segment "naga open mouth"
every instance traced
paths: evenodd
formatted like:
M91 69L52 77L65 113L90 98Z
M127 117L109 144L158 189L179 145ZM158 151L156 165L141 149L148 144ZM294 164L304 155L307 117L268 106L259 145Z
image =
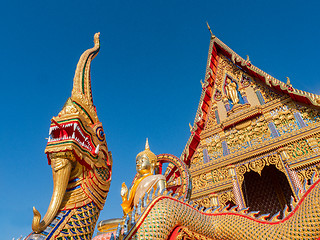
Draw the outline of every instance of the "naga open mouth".
M77 121L69 121L61 123L59 123L53 120L53 124L51 126L49 131L48 146L57 144L70 142L74 143L83 148L92 154L96 155L99 147L95 147L92 141L91 135L83 129L81 124Z

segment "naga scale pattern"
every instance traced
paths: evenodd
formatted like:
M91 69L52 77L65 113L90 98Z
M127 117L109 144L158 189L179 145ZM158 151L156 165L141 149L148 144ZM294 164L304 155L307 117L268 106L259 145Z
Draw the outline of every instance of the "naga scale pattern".
M249 212L248 209L243 209L238 212L236 206L229 210L225 208L207 209L203 211L203 207L192 206L188 201L183 201L170 193L166 192L159 196L155 195L144 198L154 197L150 202L144 202L146 207L138 206L139 209L133 213L133 217L127 216L126 221L123 227L119 226L115 239L185 239L213 239L235 240L244 239L318 239L320 236L320 207L319 203L320 191L320 179L303 191L307 192L303 195L301 190L299 194L300 200L296 202L292 200L291 205L292 211L290 212L286 207L283 219L278 219L280 212L270 218L269 214L259 216L259 212ZM139 215L137 212L143 212ZM312 180L315 180L315 175Z

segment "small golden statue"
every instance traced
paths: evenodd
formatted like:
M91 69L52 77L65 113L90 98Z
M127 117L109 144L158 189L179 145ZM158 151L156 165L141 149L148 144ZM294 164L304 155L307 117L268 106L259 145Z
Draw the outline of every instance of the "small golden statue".
M125 183L123 182L120 194L122 198L123 203L121 205L125 214L127 214L132 211L133 207L139 203L139 199L143 197L147 191L148 194L152 188L155 190L158 188L160 192L161 191L166 188L166 182L165 177L161 174L154 174L154 170L157 164L157 156L152 152L150 150L148 142L148 138L146 141L145 150L139 153L136 158L136 168L138 175L137 179L133 183L130 189L128 195L128 189Z
M226 88L227 97L231 100L233 105L235 105L239 103L239 99L237 90L237 86L235 82L231 81L231 79L227 77L226 81L225 90Z

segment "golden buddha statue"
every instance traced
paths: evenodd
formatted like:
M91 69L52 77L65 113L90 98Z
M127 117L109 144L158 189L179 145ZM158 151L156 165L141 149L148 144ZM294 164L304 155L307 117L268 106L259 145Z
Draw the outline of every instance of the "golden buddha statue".
M165 177L161 174L154 174L154 170L157 164L157 156L152 152L150 150L148 142L148 138L146 141L145 150L139 153L136 158L136 170L138 174L129 191L125 183L122 183L121 193L120 194L122 198L123 203L121 205L125 214L127 214L132 211L133 207L137 205L139 201L145 194L150 192L152 188L155 190L158 188L160 192L161 191L166 188L166 182Z
M237 86L235 82L231 81L231 79L227 77L226 81L225 90L226 88L227 97L231 100L233 105L235 105L239 103L239 99L237 90Z

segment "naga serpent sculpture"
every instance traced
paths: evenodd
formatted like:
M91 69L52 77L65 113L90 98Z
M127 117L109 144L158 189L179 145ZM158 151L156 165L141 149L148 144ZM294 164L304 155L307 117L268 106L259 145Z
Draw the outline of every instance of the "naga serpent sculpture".
M155 193L144 198L142 206L139 204L136 211L132 214L127 216L123 226L119 225L116 235L116 239L126 240L133 239L159 239L179 240L183 239L188 240L217 239L229 240L252 239L320 239L320 178L314 176L312 180L317 181L308 188L303 196L301 190L299 193L299 201L294 202L292 197L291 206L292 211L290 213L288 206L284 210L284 215L283 219L278 219L280 212L270 218L268 214L257 216L260 212L249 212L248 208L237 211L235 206L229 210L218 207L214 210L210 209L203 211L202 207L193 206L187 201L178 196L173 195L169 192L159 196ZM102 234L94 238L94 240L105 240L114 238Z
M91 89L90 68L91 62L98 53L100 48L99 33L96 33L94 37L94 47L85 51L81 56L76 69L73 84L72 95L66 102L62 110L57 117L52 117L48 141L45 151L47 155L49 166L51 164L54 184L52 197L47 211L42 220L39 212L33 208L34 217L32 223L32 232L26 239L91 239L100 211L103 207L108 193L111 179L112 156L108 150L101 122L99 121L93 101Z

